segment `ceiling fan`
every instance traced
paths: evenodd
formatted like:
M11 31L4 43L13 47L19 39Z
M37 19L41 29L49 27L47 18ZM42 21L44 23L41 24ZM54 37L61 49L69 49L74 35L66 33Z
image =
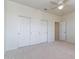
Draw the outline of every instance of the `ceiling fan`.
M58 8L59 10L64 9L62 8L66 5L64 4L69 0L63 0L59 1L57 0L57 2L51 1L49 2L52 4L57 6L51 9L53 9Z
M50 9L54 9L58 8L60 10L64 8L65 4L68 0L63 0L59 1L57 0L57 2L51 1L49 2L53 5L55 5L55 7ZM48 10L46 7L44 10Z

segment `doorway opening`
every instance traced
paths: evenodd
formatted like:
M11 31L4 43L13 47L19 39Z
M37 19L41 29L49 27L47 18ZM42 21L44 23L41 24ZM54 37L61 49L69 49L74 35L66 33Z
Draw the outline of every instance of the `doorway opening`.
M58 41L59 39L59 22L55 22L55 41Z

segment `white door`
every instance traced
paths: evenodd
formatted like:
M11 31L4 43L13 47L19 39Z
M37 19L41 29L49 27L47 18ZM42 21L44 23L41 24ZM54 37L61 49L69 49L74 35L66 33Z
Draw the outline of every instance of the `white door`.
M32 19L31 22L31 34L30 45L36 44L40 43L40 20L34 19Z
M60 40L65 40L66 38L66 23L64 22L60 22Z
M21 47L29 45L30 33L30 19L29 18L21 17L17 20L19 21L18 24L18 43L19 47Z
M41 20L41 35L40 33L41 37L41 41L43 42L47 42L48 40L48 24L47 20Z

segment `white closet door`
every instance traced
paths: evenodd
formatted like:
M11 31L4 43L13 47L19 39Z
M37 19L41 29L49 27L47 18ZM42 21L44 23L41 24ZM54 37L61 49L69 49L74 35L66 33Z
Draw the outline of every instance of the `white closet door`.
M48 40L48 24L47 20L41 20L41 41L43 42L47 42Z
M40 43L40 21L36 19L32 19L31 22L31 36L30 43L31 45L34 44Z
M60 40L65 40L66 38L66 26L65 22L60 22Z
M30 19L22 17L20 17L19 20L19 24L18 31L19 29L18 34L18 39L19 45L18 43L19 47L21 47L29 45L30 33Z

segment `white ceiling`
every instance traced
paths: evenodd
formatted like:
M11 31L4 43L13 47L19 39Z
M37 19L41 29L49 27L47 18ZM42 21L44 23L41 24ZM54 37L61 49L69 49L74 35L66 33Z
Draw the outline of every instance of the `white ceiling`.
M14 1L22 4L27 5L31 7L39 9L43 11L44 11L44 7L45 8L49 9L46 11L45 12L51 13L57 15L64 15L71 12L75 10L75 3L74 2L76 1L72 0L68 0L65 4L64 8L61 10L56 9L58 8L54 9L51 9L56 6L52 4L51 5L50 1L55 1L56 3L57 0L12 0L10 1ZM62 0L58 0L59 1L60 1Z

